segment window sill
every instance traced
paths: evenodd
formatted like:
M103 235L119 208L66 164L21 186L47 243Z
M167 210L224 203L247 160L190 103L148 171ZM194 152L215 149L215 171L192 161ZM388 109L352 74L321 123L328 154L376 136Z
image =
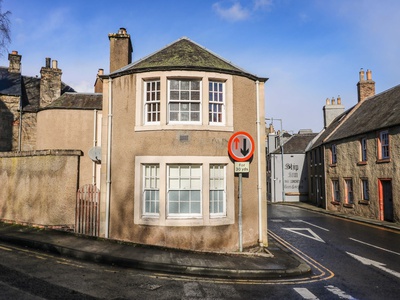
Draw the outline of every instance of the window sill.
M367 161L361 161L357 162L357 165L360 166L367 165Z
M344 202L343 207L348 208L354 208L354 204L346 203L345 204Z
M134 130L137 132L144 131L164 131L185 130L194 130L199 131L197 130L211 131L232 132L233 132L233 126L222 125L216 126L218 125L204 125L182 124L173 124L175 125L169 124L171 125L149 125L135 126Z
M329 164L329 167L336 167L338 165L336 163L333 163Z
M338 201L331 201L331 205L332 204L336 206L339 206L340 204L340 202Z
M368 205L371 203L367 200L359 200L358 203L364 205Z
M390 158L386 158L388 159L377 159L376 162L377 164L386 163L387 163L391 162Z

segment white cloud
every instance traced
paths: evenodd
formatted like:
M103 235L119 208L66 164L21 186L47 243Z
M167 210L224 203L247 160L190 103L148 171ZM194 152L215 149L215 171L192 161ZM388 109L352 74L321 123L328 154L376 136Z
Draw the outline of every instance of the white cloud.
M254 0L254 10L264 9L268 9L272 6L273 2L272 0Z
M213 4L213 8L217 13L219 15L223 18L232 21L239 21L247 19L250 15L250 13L248 9L242 7L240 3L238 2L233 3L233 5L227 8L223 7L222 8L221 2L218 2Z

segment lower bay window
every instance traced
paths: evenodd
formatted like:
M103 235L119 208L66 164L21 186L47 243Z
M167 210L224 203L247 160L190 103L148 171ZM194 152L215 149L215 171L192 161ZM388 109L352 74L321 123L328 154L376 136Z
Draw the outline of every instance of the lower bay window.
M193 226L234 224L234 173L232 164L227 157L152 157L142 156L136 157L135 174L135 187L141 187L136 189L134 203L135 207L134 220L136 224L173 226Z

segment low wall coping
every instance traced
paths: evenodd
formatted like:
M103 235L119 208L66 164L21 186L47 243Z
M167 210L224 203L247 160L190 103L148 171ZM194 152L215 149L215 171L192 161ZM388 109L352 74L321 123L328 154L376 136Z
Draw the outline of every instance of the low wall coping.
M41 156L83 156L83 152L80 150L55 149L49 149L47 150L40 150L24 151L2 152L0 152L0 158L16 157L20 157Z

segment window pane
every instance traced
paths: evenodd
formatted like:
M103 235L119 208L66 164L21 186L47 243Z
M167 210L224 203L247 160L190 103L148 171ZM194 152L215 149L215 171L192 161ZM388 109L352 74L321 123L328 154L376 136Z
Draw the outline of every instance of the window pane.
M170 99L173 100L179 100L179 91L171 91L170 94Z
M179 88L179 81L175 80L171 80L170 83L170 89L173 90L178 90Z

